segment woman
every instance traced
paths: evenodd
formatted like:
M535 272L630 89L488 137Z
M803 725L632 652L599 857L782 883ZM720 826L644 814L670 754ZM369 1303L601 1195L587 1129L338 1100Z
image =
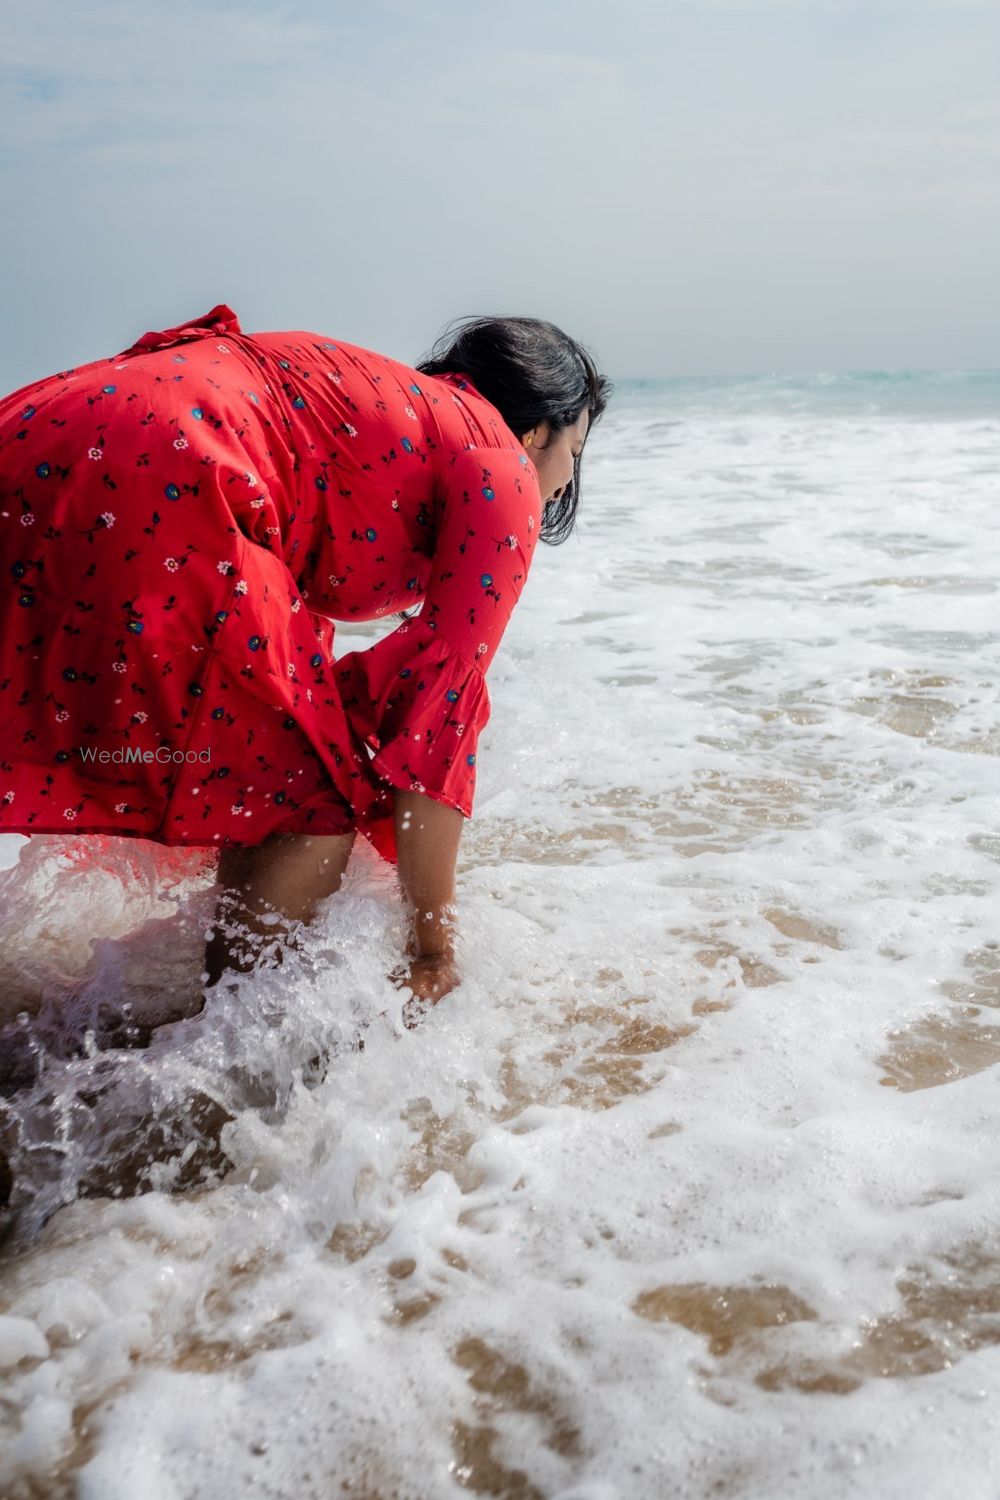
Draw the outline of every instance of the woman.
M473 806L477 738L491 711L484 677L527 576L537 539L560 543L572 528L579 496L580 458L589 429L605 409L610 388L583 347L546 321L516 318L469 319L417 367L307 331L244 335L233 311L220 304L200 320L145 335L121 354L45 378L0 401L0 550L7 587L0 644L0 831L99 832L219 849L220 907L206 953L206 984L258 962L266 937L289 939L339 885L357 830L395 865L412 914L407 982L418 1000L434 1002L458 982L453 953L454 874L461 829ZM334 657L334 621L380 619L422 600L422 608L367 650Z

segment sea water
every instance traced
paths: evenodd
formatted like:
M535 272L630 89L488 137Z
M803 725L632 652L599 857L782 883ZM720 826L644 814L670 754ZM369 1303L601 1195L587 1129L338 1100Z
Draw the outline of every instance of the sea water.
M388 977L404 936L393 873L362 846L299 958L155 1033L149 1049L110 1049L101 1029L124 999L150 1017L166 992L193 997L213 891L207 857L122 840L4 839L2 983L43 996L34 1033L20 1032L29 1082L13 1095L38 1186L0 1260L3 1493L122 1500L245 1495L420 1500L471 1494L568 1500L995 1496L999 1489L1000 1316L998 790L1000 376L975 372L624 383L588 445L579 530L564 546L541 549L490 676L494 715L481 741L478 798L460 853L462 984L410 1031ZM220 1124L227 1174L205 1182ZM339 632L337 650L375 638L367 626Z

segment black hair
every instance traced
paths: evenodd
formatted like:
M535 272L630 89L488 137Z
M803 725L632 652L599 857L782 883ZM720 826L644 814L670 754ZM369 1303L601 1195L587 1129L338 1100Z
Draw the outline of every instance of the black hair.
M519 437L544 421L549 423L554 434L577 423L585 409L589 412L588 434L605 409L613 388L610 381L599 373L589 351L552 323L531 317L479 316L455 319L437 339L431 351L415 368L428 376L452 372L467 375L477 390L497 408L508 427ZM550 545L563 542L573 531L579 501L581 455L574 459L573 478L559 498L545 506L539 537Z

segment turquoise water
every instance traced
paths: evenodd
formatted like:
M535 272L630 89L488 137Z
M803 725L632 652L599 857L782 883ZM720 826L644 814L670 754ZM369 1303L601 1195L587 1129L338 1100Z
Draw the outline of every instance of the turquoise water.
M620 378L614 383L616 404L659 406L686 412L708 410L721 414L764 412L846 415L888 415L922 420L991 417L1000 416L1000 370L940 371L899 370L801 374L756 374L736 376L692 376L651 379Z

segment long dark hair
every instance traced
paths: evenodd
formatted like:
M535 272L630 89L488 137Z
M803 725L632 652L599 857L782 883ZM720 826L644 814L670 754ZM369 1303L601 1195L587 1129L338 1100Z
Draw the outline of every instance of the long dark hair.
M589 413L588 433L604 411L613 388L610 381L598 371L589 351L552 323L530 317L478 316L453 320L437 339L431 351L415 368L431 376L453 371L468 375L476 389L497 408L506 424L518 437L546 420L555 433L574 425L586 409ZM539 534L541 540L554 545L563 542L573 530L579 501L581 456L574 460L573 478L559 499L546 505Z

